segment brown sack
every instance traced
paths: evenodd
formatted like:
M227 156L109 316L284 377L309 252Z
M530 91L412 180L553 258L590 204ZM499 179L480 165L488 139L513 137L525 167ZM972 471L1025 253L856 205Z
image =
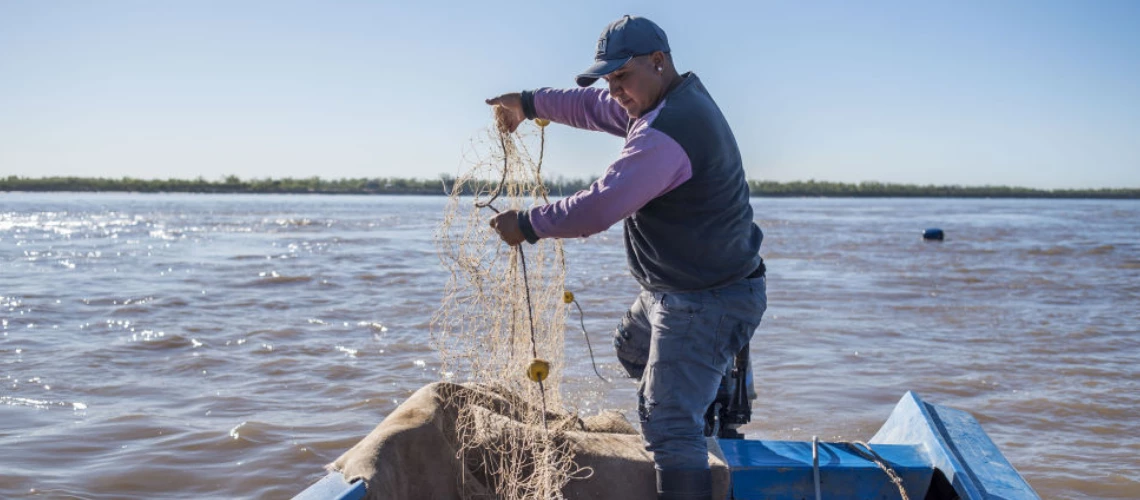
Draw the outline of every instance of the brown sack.
M494 478L485 477L478 464L464 463L457 455L460 448L455 424L460 407L451 402L461 401L476 406L466 408L475 413L482 439L494 441L499 433L510 431L511 426L526 426L517 419L520 409L530 407L504 390L478 385L462 385L440 382L422 387L386 418L366 437L327 467L343 473L347 482L361 479L366 482L369 499L382 500L458 499L465 498L496 498L490 485ZM556 442L567 444L579 469L561 490L566 499L656 499L655 474L651 455L645 451L642 438L619 413L607 412L581 420L572 415L547 413L547 421ZM726 498L729 486L729 472L714 440L710 440L709 460L713 475L713 498Z

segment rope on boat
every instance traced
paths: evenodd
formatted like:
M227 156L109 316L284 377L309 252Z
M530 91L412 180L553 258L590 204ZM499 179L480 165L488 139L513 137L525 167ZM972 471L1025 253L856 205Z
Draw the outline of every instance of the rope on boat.
M861 441L843 442L843 444L863 458L873 462L888 475L888 477L897 487L902 500L909 500L901 478L878 453L873 450L867 443Z

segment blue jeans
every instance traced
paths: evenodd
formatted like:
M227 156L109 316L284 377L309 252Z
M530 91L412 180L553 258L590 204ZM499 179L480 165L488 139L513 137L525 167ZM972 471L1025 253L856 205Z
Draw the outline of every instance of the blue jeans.
M765 277L742 280L721 288L697 292L641 292L615 332L614 343L618 358L630 376L639 379L639 414L647 450L653 453L656 467L660 470L708 468L706 442L704 436L704 415L735 355L751 339L767 306Z

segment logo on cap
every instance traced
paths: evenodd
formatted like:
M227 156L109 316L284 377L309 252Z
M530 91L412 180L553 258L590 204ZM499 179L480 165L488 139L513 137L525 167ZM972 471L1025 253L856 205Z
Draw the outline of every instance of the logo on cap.
M628 15L608 25L597 40L595 58L595 64L577 76L576 82L581 86L589 86L599 78L617 70L633 57L659 52L670 53L668 42L664 31L653 22L645 18Z

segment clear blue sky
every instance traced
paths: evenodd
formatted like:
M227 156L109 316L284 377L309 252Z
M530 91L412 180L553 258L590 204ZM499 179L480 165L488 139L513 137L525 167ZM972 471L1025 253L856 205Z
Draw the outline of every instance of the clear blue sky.
M543 86L573 86L573 77L591 63L595 41L604 25L626 13L648 16L666 29L679 68L699 73L733 126L751 179L982 185L1003 184L1039 187L1140 187L1140 0L1069 1L869 2L832 1L740 3L651 1L398 2L192 1L0 1L0 175L62 175L157 178L284 177L431 177L458 171L464 146L491 118L482 99L504 92ZM621 139L559 127L550 130L547 172L572 177L598 176L617 155Z

